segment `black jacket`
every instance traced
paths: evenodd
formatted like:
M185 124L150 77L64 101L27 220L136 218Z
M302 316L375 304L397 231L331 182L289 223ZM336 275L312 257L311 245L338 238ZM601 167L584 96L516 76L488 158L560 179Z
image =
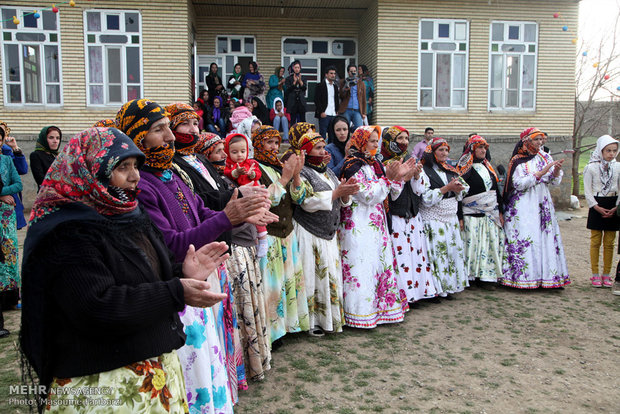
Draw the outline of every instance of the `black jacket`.
M286 78L285 83L284 102L287 112L294 111L303 108L304 111L306 107L306 100L305 95L307 87L307 81L306 77L302 75L303 86L299 86L298 84L294 84L294 75L291 74Z
M23 271L23 305L21 342L24 352L37 373L42 384L49 384L53 377L64 378L83 376L115 369L180 348L186 342L178 312L184 309L183 286L178 278L181 274L181 264L175 264L162 236L145 213L141 212L139 217L126 224L120 224L108 219L63 221L33 246L27 247ZM150 243L159 263L159 272L155 271L140 243Z
M30 155L30 166L33 176L38 187L40 187L49 168L54 161L56 156L43 151L33 151Z
M327 98L328 100L327 82L324 78L316 87L315 92L314 102L316 107L315 114L316 117L319 118L321 113L325 112L328 105ZM336 81L333 82L334 90L334 110L336 114L338 114L339 104L339 92L338 85Z

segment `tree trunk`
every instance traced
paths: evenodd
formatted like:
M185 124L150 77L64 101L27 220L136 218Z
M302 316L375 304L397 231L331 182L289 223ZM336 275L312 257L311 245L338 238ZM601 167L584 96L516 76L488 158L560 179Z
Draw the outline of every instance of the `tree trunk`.
M574 151L572 155L572 168L571 168L573 187L572 194L579 197L579 185L580 181L579 176L579 162L580 156L582 152L577 145L574 146ZM575 139L574 137L573 141L576 145Z

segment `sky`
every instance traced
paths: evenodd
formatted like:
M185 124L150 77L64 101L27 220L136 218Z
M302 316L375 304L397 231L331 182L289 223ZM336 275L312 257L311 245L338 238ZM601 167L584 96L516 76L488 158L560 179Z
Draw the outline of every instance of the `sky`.
M584 79L595 73L593 66L596 62L601 39L605 40L604 45L601 51L603 57L609 57L613 41L614 26L616 22L616 18L620 12L620 0L582 0L580 4L579 19L578 49L582 54L584 50L589 54L585 58L580 54L577 58L577 65L583 67L585 74ZM613 95L615 101L620 100L620 93L617 89L620 85L620 26L616 29L615 44L615 53L618 57L609 72L611 78L606 84L606 90L599 91L596 98L607 100ZM580 90L585 89L581 86Z

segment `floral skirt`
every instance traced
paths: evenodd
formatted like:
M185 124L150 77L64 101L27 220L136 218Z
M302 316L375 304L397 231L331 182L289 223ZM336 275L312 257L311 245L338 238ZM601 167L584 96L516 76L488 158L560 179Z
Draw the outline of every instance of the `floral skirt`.
M308 331L309 327L308 305L302 266L299 250L299 246L294 230L285 239L272 236L267 236L268 246L267 256L260 259L260 266L265 286L266 305L268 328L271 343L282 337L288 332Z
M497 282L502 276L502 260L504 240L505 236L503 230L488 217L477 217L464 215L464 230L462 234L465 247L465 267L469 280L478 279L485 282Z
M4 263L0 263L0 291L6 291L19 289L21 284L18 255L18 242L16 222L16 216L14 207L4 203L0 203L0 224L1 228L0 239L0 245L4 259Z
M253 380L263 380L266 371L270 369L271 355L266 316L264 288L262 276L256 255L255 247L244 247L232 244L231 249L231 255L227 262L227 267L232 287L239 330L244 353L244 362L248 377Z
M47 411L58 413L108 413L112 412L126 414L134 413L175 414L189 412L186 397L183 376L179 359L175 351L159 356L131 364L124 367L101 373L66 379L55 378L52 382L47 404Z

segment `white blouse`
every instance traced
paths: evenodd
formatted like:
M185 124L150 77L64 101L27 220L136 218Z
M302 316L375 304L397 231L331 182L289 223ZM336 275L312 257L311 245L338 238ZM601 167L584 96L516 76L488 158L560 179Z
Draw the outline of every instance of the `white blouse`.
M594 196L598 196L603 187L603 184L601 180L600 168L598 163L590 163L584 168L583 177L585 198L590 209L598 204L594 197ZM606 196L614 196L618 195L618 190L620 187L620 162L611 163L612 172L613 173L611 186ZM620 204L620 196L616 203L616 205ZM600 196L604 196L601 193Z

